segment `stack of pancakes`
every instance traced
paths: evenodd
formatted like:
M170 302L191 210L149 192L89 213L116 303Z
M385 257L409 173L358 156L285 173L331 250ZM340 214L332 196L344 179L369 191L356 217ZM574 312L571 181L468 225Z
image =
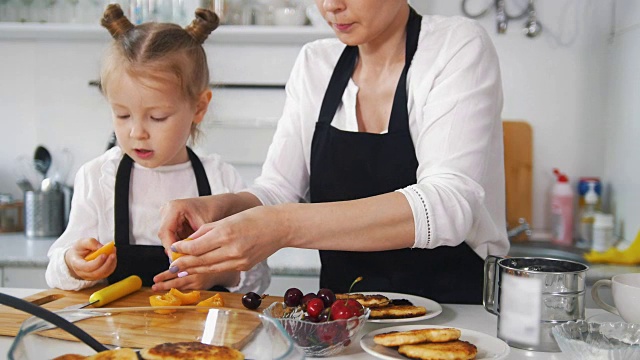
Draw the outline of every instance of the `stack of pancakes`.
M243 360L244 356L240 351L224 346L219 346L209 345L198 342L180 342L176 343L165 343L149 348L140 350L139 353L131 349L126 348L104 351L94 355L87 357L81 355L71 354L60 356L53 360L136 360L142 359L147 360L180 360L187 359L194 360L209 359L232 360Z
M408 318L422 316L427 313L427 309L422 306L416 306L405 300L406 303L400 304L396 304L391 300L385 296L379 294L373 295L367 295L356 293L350 294L336 294L336 298L339 300L344 300L348 298L356 300L365 307L370 308L371 312L369 318L372 319L389 319Z
M460 329L452 328L426 328L415 330L383 333L374 336L374 341L376 344L388 347L396 347L399 353L409 358L416 359L442 360L447 359L468 360L475 359L477 352L476 346L465 341L459 340L461 333Z

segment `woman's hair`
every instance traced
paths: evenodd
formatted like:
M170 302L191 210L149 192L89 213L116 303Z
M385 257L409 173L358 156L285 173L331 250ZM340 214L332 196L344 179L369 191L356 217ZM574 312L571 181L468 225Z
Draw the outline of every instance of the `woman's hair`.
M107 51L102 65L100 77L102 92L107 95L110 80L114 74L125 72L129 75L144 80L174 81L180 88L185 100L195 103L199 97L209 86L209 71L205 52L202 45L212 31L219 26L219 18L215 13L207 9L198 8L195 12L195 19L187 26L183 28L176 24L148 22L136 26L129 21L118 4L110 4L106 9L101 20L102 26L106 28L115 40ZM197 133L196 124L192 125L192 137Z

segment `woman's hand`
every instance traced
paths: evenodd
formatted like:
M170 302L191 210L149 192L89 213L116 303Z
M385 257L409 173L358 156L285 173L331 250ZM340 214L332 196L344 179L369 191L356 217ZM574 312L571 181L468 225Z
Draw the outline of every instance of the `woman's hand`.
M219 221L203 225L190 238L194 240L177 242L171 247L172 251L186 254L173 262L170 267L170 272L182 276L197 274L218 273L229 271L247 271L282 247L288 236L288 228L279 210L281 206L272 206L268 207L260 206L233 215Z
M152 287L152 291L167 291L173 288L181 290L207 290L216 285L224 286L228 288L238 286L240 279L240 273L237 271L233 271L221 273L209 274L197 274L186 276L181 278L167 270L164 272L157 275L153 279L155 283Z
M96 259L88 261L84 259L90 253L102 247L102 244L94 238L87 238L77 241L65 254L65 261L72 275L76 278L85 280L94 281L106 278L115 270L117 263L116 254L117 250L110 254L105 254L99 255Z
M195 198L174 200L167 203L161 209L161 223L158 235L168 254L171 255L171 245L177 241L183 240L189 237L192 238L195 231L205 224L211 222L215 221L249 208L261 205L260 201L253 195L248 193L233 194L229 193Z

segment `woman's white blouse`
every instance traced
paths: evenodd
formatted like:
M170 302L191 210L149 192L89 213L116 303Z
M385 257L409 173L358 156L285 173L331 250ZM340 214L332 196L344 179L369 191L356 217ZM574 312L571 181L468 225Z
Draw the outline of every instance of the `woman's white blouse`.
M92 237L104 244L114 240L114 206L115 178L118 166L123 155L120 147L114 147L99 157L83 165L76 175L69 223L65 231L54 243L49 250L48 255L50 260L46 272L46 281L49 286L67 290L77 290L95 285L106 281L88 281L75 278L71 275L64 259L64 253L79 239ZM195 197L199 196L197 185L190 161L180 164L160 167L152 169L143 167L135 163L131 177L131 188L129 196L131 225L130 234L131 244L140 245L162 245L157 235L160 224L160 207L170 200ZM207 174L212 194L240 191L245 186L238 172L230 165L223 162L219 155L211 154L199 157ZM266 260L247 271L241 273L240 283L229 291L245 293L251 291L263 293L270 283L270 273ZM170 262L167 257L167 269Z
M417 184L396 190L404 194L412 209L415 223L415 248L434 248L440 246L455 246L465 241L480 256L507 254L509 246L506 230L503 142L501 115L503 96L498 58L494 47L485 30L473 20L459 17L424 16L417 50L408 73L407 84L410 131L419 164L416 175ZM286 103L260 176L249 190L266 205L309 200L310 148L321 104L333 69L344 47L338 39L323 39L305 45L298 56L286 87ZM344 93L332 125L341 130L358 131L356 113L357 86L351 79Z

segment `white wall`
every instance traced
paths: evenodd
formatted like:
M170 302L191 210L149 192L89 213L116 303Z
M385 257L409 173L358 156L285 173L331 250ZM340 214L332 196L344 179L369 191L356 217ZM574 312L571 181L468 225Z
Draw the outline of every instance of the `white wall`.
M610 91L607 97L608 101L606 109L605 126L606 147L605 152L606 156L605 175L613 190L611 209L617 214L618 220L622 222L621 233L625 239L632 240L640 229L640 191L638 187L640 176L640 151L639 147L640 129L640 2L633 0L616 0L616 34L609 48L609 82L607 87Z
M607 120L614 117L614 110L605 110L615 92L608 91L608 51L615 50L621 64L634 49L622 43L638 31L621 34L611 46L608 42L613 0L537 0L538 16L544 27L542 35L534 39L526 38L520 31L525 19L510 22L507 34L500 35L495 32L494 12L479 20L492 36L500 58L505 92L504 119L525 119L532 124L534 135L534 228L547 228L547 192L553 180L551 169L557 166L574 180L581 176L601 176L621 191L631 187L615 179L628 168L624 165L631 139L626 124L609 129ZM103 152L110 132L109 111L97 89L87 86L87 81L96 78L100 55L108 39L106 35L102 41L56 41L46 40L20 41L0 38L0 131L3 135L0 144L0 192L20 194L10 170L14 158L20 154L31 154L38 143L54 149L69 147L76 156L75 171L81 163ZM201 146L206 150L220 152L229 160L239 165L250 182L257 174L273 128L267 125L257 128L236 126L205 126L207 133ZM212 114L216 120L248 120L259 118L271 121L280 114L283 98L281 92L240 93L236 90L219 90L215 95ZM270 71L261 71L261 76L271 76L273 81L285 80L298 48L277 46L284 58L271 59L271 45L263 45L258 56L249 54L241 45L209 50L214 77L242 76L243 67L219 69L223 61L260 62ZM412 0L413 5L422 13L460 15L460 1L442 0ZM618 77L637 93L631 73L621 66L611 66L612 78ZM510 13L518 12L526 0L507 0ZM629 10L639 12L633 0L617 1ZM617 201L620 211L630 212L634 208L622 206L624 202ZM632 110L639 111L632 101L624 105ZM609 158L617 157L618 162L605 162L605 152ZM472 5L490 1L470 1ZM250 136L251 141L238 140ZM615 116L619 123L624 117ZM627 62L630 71L633 62Z

